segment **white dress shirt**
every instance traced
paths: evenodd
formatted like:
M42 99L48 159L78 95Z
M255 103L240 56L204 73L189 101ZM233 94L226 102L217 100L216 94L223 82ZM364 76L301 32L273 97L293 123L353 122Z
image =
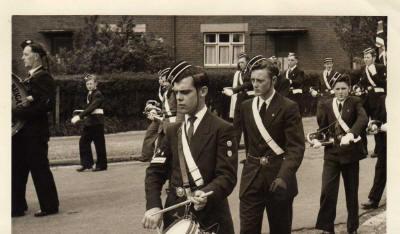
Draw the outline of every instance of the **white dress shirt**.
M271 101L275 94L275 90L273 88L273 92L272 94L269 98L265 100L263 99L259 96L258 99L258 111L260 111L261 107L264 102L266 103L266 109L268 109L268 107Z
M199 111L195 114L196 118L196 120L194 122L193 135L194 135L199 124L206 113L207 112L207 108L205 104L204 107ZM185 119L186 133L187 133L190 126L190 123L188 119L189 119L190 115L186 114L185 115Z

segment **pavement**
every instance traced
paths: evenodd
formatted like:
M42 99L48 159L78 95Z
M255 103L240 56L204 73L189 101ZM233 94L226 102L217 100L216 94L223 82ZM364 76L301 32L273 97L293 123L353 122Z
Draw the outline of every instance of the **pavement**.
M60 201L60 213L56 215L40 218L33 217L33 213L39 209L36 194L30 177L27 187L27 198L29 209L26 216L12 219L12 225L13 233L145 233L157 233L153 231L147 231L141 228L141 220L145 210L144 177L148 163L132 162L132 154L139 155L144 131L106 135L108 155L109 161L119 163L110 163L108 171L77 173L76 169L79 163L76 144L80 137L63 137L51 138L50 142L49 157L57 187ZM299 195L294 199L293 233L318 233L314 228L319 206L323 157L322 149L316 150L307 147L304 160L298 172ZM359 233L386 233L386 192L385 192L379 208L372 211L365 211L360 209L360 226ZM359 202L366 201L373 179L376 159L368 158L360 162ZM337 204L336 233L345 233L347 214L342 180ZM238 185L229 198L236 233L239 233L239 212ZM306 131L315 127L315 120L311 118L303 120ZM268 233L268 223L266 217L264 217L262 233ZM239 156L242 160L245 156L244 151L240 149ZM240 179L242 165L240 164L238 174ZM369 144L369 149L373 149L373 144Z

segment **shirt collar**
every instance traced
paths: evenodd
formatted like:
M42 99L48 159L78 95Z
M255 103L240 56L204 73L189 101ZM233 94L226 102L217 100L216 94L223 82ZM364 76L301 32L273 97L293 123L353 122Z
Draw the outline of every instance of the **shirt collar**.
M40 66L34 68L29 70L28 72L31 77L37 70L38 70L42 68L41 64Z
M207 108L205 104L204 107L199 111L195 114L196 118L195 122L200 122L204 116L207 110ZM188 120L190 116L191 115L185 114L185 122L188 126Z
M275 89L273 89L273 93L272 94L269 98L265 100L263 99L259 96L258 99L259 97L258 102L258 109L260 110L261 107L263 102L265 102L267 106L268 107L271 101L275 94Z

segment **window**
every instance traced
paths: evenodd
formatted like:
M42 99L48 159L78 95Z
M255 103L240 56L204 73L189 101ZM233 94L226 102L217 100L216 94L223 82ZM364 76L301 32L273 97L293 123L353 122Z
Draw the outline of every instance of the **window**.
M55 55L59 54L61 49L65 49L65 50L69 51L73 49L73 33L72 31L64 30L42 30L44 31L39 31L49 40L50 44L50 54Z
M204 33L204 65L207 67L232 67L236 66L237 62L237 57L239 53L244 52L244 33Z
M275 54L278 59L280 62L281 66L281 70L284 70L288 68L288 64L287 57L290 51L291 52L297 53L297 45L298 41L297 36L296 34L280 34L274 36L275 42Z

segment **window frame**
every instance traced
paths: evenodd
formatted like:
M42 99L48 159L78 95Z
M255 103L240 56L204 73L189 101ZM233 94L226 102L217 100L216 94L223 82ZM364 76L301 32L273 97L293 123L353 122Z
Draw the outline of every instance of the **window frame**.
M233 63L233 57L234 47L237 46L242 46L242 51L245 51L245 32L204 32L203 35L203 53L204 57L203 61L204 67L209 68L230 68L235 67L238 65L235 63ZM214 60L216 63L207 63L207 55L206 51L207 47L215 47L215 55L216 53ZM220 47L228 47L228 62L230 63L220 63ZM229 42L220 42L220 35L223 34L229 34ZM216 38L215 42L208 42L207 43L206 38L208 34L215 34L215 38ZM241 34L242 36L242 41L240 42L233 42L234 33L235 34Z

